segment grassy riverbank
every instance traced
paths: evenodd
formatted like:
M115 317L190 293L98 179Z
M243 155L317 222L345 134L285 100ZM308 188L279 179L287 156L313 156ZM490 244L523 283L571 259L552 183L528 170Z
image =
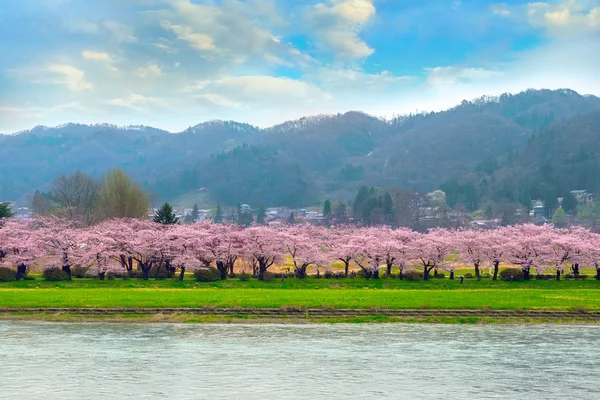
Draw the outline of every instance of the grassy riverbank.
M51 288L0 288L0 307L19 308L95 308L172 308L219 307L280 308L284 307L339 308L442 309L546 309L550 310L579 308L593 310L600 310L600 290L576 288L552 289L457 289L453 290L427 289L400 290L367 288L361 289L304 289L202 288Z
M190 323L227 324L337 324L407 323L456 324L556 324L600 324L600 322L584 318L528 318L516 317L508 318L486 317L438 317L406 318L382 316L323 318L275 318L253 317L245 315L224 316L177 314L144 314L140 315L118 314L103 316L78 315L66 313L40 314L16 313L0 313L0 319L11 320L31 320L51 322L91 322L114 323Z
M521 315L498 316L492 313L475 316L456 314L429 316L413 315L397 316L381 314L378 310L484 310L552 310L563 311L600 310L600 282L593 280L542 281L510 282L467 279L462 285L458 280L436 279L428 281L402 281L395 279L366 280L362 279L321 279L309 278L305 280L290 279L267 282L230 280L207 283L201 283L188 279L183 281L169 280L110 280L77 279L72 281L50 282L40 280L0 283L0 309L14 309L0 315L4 318L56 320L63 321L204 322L240 322L245 323L280 322L325 323L348 322L415 322L448 323L560 322L565 323L591 320L575 315L530 319ZM307 316L298 320L297 316L217 315L198 315L173 312L164 315L159 309L173 308L189 309L202 307L260 309L332 309L369 310L366 315ZM65 308L80 310L101 308L142 310L147 309L158 309L143 315L120 315L118 311L108 315L78 315L67 312L45 314L18 311L34 308Z

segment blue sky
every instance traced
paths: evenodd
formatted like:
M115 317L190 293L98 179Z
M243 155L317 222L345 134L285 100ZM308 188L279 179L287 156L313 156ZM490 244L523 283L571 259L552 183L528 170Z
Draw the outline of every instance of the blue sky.
M553 0L549 2L458 0L32 0L2 0L0 18L0 132L9 133L39 125L54 125L70 122L91 123L106 122L120 125L141 124L177 131L206 120L229 119L265 126L308 115L359 110L384 117L419 111L439 110L451 107L462 100L534 88L570 88L585 94L600 94L600 0Z

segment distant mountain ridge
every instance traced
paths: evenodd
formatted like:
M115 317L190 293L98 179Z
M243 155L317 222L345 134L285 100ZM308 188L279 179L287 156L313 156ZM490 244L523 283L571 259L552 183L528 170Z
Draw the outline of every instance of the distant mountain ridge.
M286 122L265 129L233 121L208 121L176 133L141 125L122 127L106 124L87 125L67 124L52 128L39 126L16 134L0 136L0 199L24 201L35 189L46 189L57 174L80 170L97 177L110 168L122 168L163 199L171 200L202 187L208 188L214 202L229 204L252 201L272 205L293 205L295 197L299 203L309 204L325 197L348 200L361 184L429 191L450 180L475 181L480 178L476 168L487 160L501 159L507 154L524 148L532 137L542 135L550 127L600 110L600 97L582 96L571 90L529 90L522 93L480 98L441 112L403 116L388 121L355 111L334 115L319 115ZM279 187L302 192L294 193L279 193ZM226 189L227 184L236 186L235 190Z

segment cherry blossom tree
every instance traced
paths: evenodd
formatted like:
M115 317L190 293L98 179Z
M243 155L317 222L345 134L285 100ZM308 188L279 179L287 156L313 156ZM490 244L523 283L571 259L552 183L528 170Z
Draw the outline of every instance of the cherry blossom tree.
M499 268L500 263L504 260L504 257L507 247L506 243L508 238L503 228L498 229L483 231L480 236L480 238L484 244L482 247L482 251L485 257L493 266L493 275L492 280L496 281L498 276Z
M405 267L409 260L410 248L411 241L415 239L414 231L404 228L392 229L388 227L384 227L379 230L378 235L380 239L379 244L380 249L379 252L383 255L383 259L386 265L386 275L391 276L393 267L397 265L400 270L399 277L403 280L403 272Z
M3 220L0 226L0 264L7 266L17 266L16 280L20 280L26 276L29 266L45 254L40 251L38 239L39 230L37 222L33 220L15 219Z
M378 227L365 227L359 229L354 236L350 238L351 245L355 247L356 249L353 260L361 269L367 279L373 278L378 280L380 265L384 257L378 234Z
M423 279L428 281L430 272L435 268L444 267L446 258L450 253L453 243L453 234L449 231L445 229L434 229L426 234L419 234L411 244L411 253L414 259L419 260L423 268Z
M481 276L480 267L486 259L486 254L485 252L486 244L485 236L481 231L467 230L456 232L453 236L457 247L460 260L467 262L473 265L478 282L481 280Z
M544 233L547 228L542 226L538 226L531 224L523 224L525 225L511 226L503 228L503 232L510 239L505 244L505 256L507 260L513 264L521 266L524 276L527 281L530 277L530 272L531 268L539 267L539 263L543 261L548 251L548 244L544 238Z
M246 257L252 263L255 275L258 275L259 280L264 280L264 275L271 266L277 262L283 261L283 253L284 245L279 235L274 234L273 230L267 227L261 226L247 228L243 231L244 245L244 253Z
M37 238L41 249L48 255L55 257L55 262L61 265L63 271L68 275L68 280L72 279L71 267L77 262L77 258L81 255L81 249L78 245L81 228L76 227L73 222L62 219L52 217L39 220L41 226L38 230Z
M356 255L358 250L354 243L350 239L355 233L357 227L351 226L338 226L328 230L326 240L329 258L333 261L341 261L344 265L344 273L347 278L350 264Z
M233 274L235 263L238 259L244 255L245 246L243 232L243 228L235 225L211 224L206 226L208 229L208 234L204 236L202 245L207 250L207 254L213 259L217 268L220 272L222 281L226 279L228 273Z
M322 249L325 245L326 241L323 229L315 226L308 225L294 225L287 226L273 233L275 234L279 233L283 241L286 252L291 255L294 266L294 273L296 277L302 279L307 277L307 268L311 265L322 266L327 263L325 255Z

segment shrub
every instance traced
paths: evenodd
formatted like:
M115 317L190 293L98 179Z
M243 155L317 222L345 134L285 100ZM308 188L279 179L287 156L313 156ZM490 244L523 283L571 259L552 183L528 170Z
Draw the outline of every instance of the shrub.
M0 267L0 282L6 282L14 280L16 276L16 271L6 267Z
M424 278L424 275L422 271L416 270L406 270L408 271L404 271L403 276L404 279L409 280L419 280Z
M160 266L155 266L151 268L149 274L149 278L159 279L160 280L164 279L173 278L174 276L173 271L163 266L159 265Z
M243 272L238 275L240 281L250 281L250 280L252 277L252 275L248 273Z
M143 272L140 270L132 270L134 271L129 271L128 274L129 277L132 278L142 279L143 277Z
M77 278L85 278L87 274L89 268L84 267L80 266L76 266L71 269L72 275L72 277Z
M444 279L445 278L445 274L440 272L439 272L435 274L434 273L434 278L440 279Z
M473 274L469 273L465 274L462 276L466 279L472 279L474 277Z
M228 274L228 278L229 278L233 279L237 277L237 274L233 273L229 273L231 274Z
M524 275L522 269L516 268L505 268L507 269L502 269L499 274L500 274L501 279L505 281L523 281L524 279Z
M114 280L116 276L117 275L113 272L108 272L106 275L107 280Z
M325 279L331 279L335 277L334 273L330 270L326 270L324 274Z
M587 279L588 276L583 274L576 275L572 274L566 274L568 275L564 275L564 278L569 280L572 279L579 280L583 280Z
M25 275L21 278L24 280L35 280L35 277L27 275Z
M536 274L535 280L550 280L555 279L555 276L553 275Z
M355 271L355 275L356 277L365 278L366 276L366 274L364 270L363 269L359 269L361 270Z
M276 276L272 273L268 271L265 271L263 275L263 281L268 282L272 281L275 277Z
M207 267L209 268L198 269L194 271L194 275L196 279L197 280L201 282L212 282L220 280L221 278L219 270L213 267Z
M56 267L52 267L44 270L43 275L44 279L48 281L59 281L68 280L68 274L61 269L61 268Z

